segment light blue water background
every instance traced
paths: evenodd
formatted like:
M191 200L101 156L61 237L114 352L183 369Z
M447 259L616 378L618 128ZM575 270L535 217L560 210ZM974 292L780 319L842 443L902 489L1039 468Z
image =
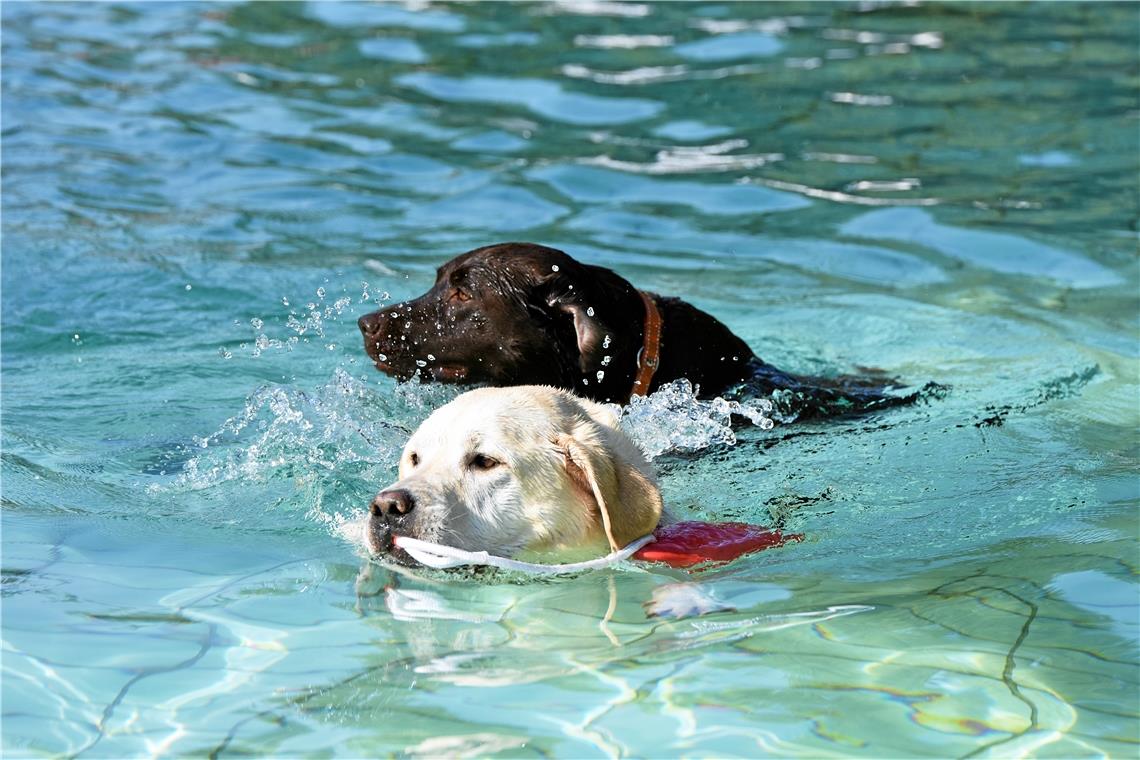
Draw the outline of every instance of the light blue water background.
M5 756L277 755L282 756L1135 756L1138 750L1137 468L1137 261L1140 5L647 4L595 1L545 4L2 4L3 22L3 608L3 749ZM788 370L828 374L877 367L915 385L934 380L951 387L946 398L868 418L731 431L683 392L649 401L627 414L627 428L655 456L666 500L680 515L785 522L806 540L697 574L643 567L544 581L464 573L398 577L363 560L356 520L370 497L391 478L406 434L453 390L395 385L365 360L354 320L368 310L424 291L439 263L468 248L506 239L541 241L716 313L769 361ZM668 584L695 580L736 610L676 620L647 617L643 604Z

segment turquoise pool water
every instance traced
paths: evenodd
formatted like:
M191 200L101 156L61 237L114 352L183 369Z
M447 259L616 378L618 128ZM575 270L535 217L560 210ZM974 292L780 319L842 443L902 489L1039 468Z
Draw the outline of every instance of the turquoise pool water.
M1138 751L1138 186L1140 5L645 4L599 1L545 4L3 4L3 723L4 756L274 755L285 756L1135 756ZM377 488L391 480L405 435L453 390L394 384L366 362L354 320L368 309L423 291L439 263L460 251L506 238L542 241L715 312L778 367L827 374L876 366L915 385L933 380L951 387L945 398L863 419L732 431L680 389L629 410L627 428L657 459L666 500L678 514L770 522L778 515L806 541L695 574L645 567L541 581L464 573L399 576L363 560L355 522ZM677 620L647 617L643 604L672 584L695 581L734 609Z

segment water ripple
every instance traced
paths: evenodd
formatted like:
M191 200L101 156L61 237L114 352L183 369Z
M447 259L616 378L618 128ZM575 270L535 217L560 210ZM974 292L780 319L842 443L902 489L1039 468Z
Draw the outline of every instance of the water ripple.
M566 91L559 83L536 79L511 79L485 76L447 77L426 72L417 72L396 77L397 83L420 91L435 98L449 102L507 103L524 107L541 116L560 122L582 125L598 125L619 124L654 116L665 108L662 103L646 99L607 97Z
M3 32L2 496L5 755L303 755L537 754L558 756L1051 754L1135 756L1136 384L1136 58L1140 20L1134 4L969 5L572 2L445 3L0 3ZM864 419L808 424L774 419L762 403L698 399L682 383L624 409L624 425L654 456L666 502L681 517L783 524L806 540L691 573L644 565L544 582L483 573L403 573L366 561L359 537L368 499L391 478L408 431L458 389L395 383L370 367L354 320L365 311L423 293L441 261L475 246L518 236L550 244L658 293L678 295L717 315L770 363L824 376L856 371L948 386L942 398ZM708 615L665 621L647 616L647 603L676 591L707 602Z

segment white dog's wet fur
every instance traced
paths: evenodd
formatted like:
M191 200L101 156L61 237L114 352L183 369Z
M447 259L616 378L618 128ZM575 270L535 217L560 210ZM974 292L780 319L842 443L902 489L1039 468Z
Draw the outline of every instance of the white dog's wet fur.
M513 557L541 554L601 556L653 531L662 517L662 501L651 466L634 443L617 426L617 415L608 407L544 385L478 389L467 392L435 411L414 433L402 452L398 480L372 500L366 536L372 551L406 562L410 559L391 543L393 536L407 536L469 550Z

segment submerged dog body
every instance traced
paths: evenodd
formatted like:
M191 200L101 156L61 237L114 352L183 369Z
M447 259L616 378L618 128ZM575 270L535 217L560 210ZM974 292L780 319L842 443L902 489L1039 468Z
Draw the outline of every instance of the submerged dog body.
M515 557L521 553L564 552L591 547L605 554L653 531L662 515L662 502L651 467L635 444L617 428L616 416L606 407L555 388L538 386L474 389L437 410L423 422L405 446L399 465L399 479L371 502L367 538L373 552L409 560L393 543L394 536L417 538L462 549Z
M421 297L364 315L359 321L366 351L380 370L398 378L501 386L543 384L564 388L596 401L626 403L632 395L645 395L662 385L681 378L689 379L704 396L718 395L737 387L748 395L768 395L783 390L800 418L868 411L914 400L885 393L883 381L846 377L829 379L793 376L758 359L746 343L713 316L679 299L643 292L609 269L580 263L561 251L532 243L505 243L471 250L440 266L434 286Z

